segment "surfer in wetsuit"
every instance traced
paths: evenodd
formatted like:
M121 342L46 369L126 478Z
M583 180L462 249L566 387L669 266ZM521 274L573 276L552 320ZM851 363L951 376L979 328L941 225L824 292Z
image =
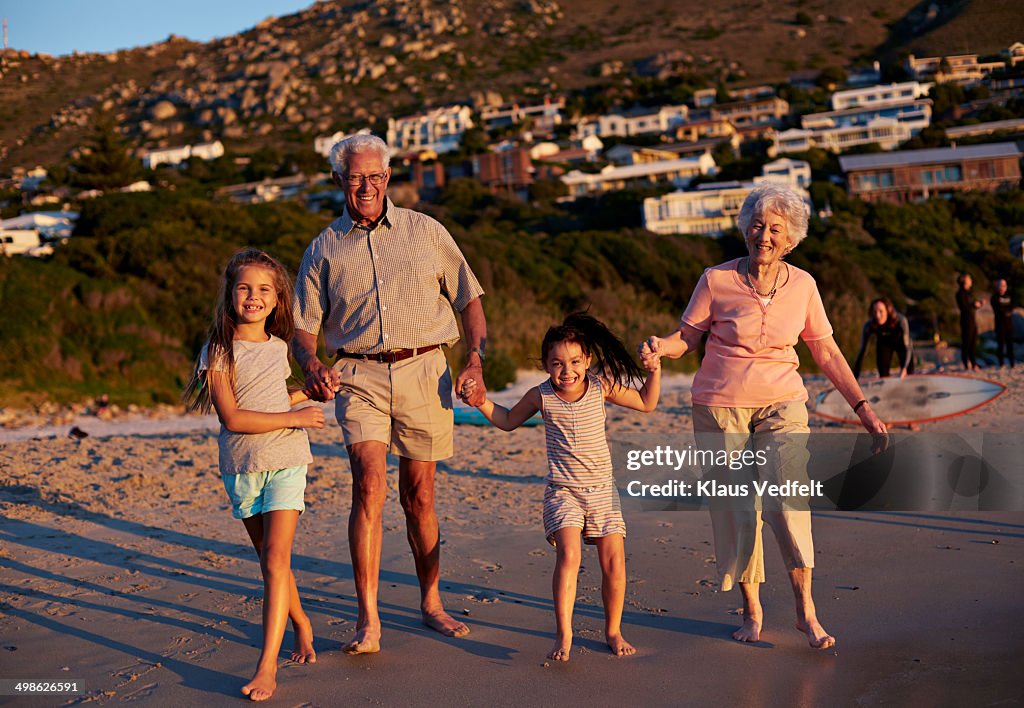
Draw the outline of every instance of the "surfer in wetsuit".
M1014 365L1013 340L1013 304L1008 289L1007 280L1000 279L995 282L995 291L991 297L991 304L995 317L995 330L997 341L997 352L1000 366L1004 366L1004 356L1011 369Z
M965 371L977 370L978 366L975 357L978 332L975 311L981 307L981 301L974 298L972 291L973 280L970 274L962 273L958 278L959 289L956 294L956 300L960 315L961 343L961 358Z
M869 318L863 327L860 346L853 368L854 376L859 378L863 359L869 341L872 335L876 336L876 361L879 377L885 378L889 376L892 357L895 353L899 364L899 378L914 373L913 350L908 321L906 317L895 311L892 301L884 296L874 299L869 308Z

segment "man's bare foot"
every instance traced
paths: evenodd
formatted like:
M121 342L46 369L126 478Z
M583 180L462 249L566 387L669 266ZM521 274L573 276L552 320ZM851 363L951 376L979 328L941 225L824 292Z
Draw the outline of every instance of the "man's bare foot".
M250 682L241 688L241 692L253 701L263 701L269 699L273 694L276 689L276 679L275 672L271 671L262 671L258 670Z
M797 622L796 628L807 636L808 641L811 648L819 649L823 649L831 647L835 645L836 639L825 631L815 617L803 622Z
M301 621L297 623L293 621L293 629L295 636L294 646L290 657L293 662L304 664L309 664L316 663L316 655L313 644L313 638L312 629L310 621L306 617L305 621Z
M469 634L470 630L468 626L452 617L441 609L439 611L428 613L424 611L422 614L422 623L447 637L463 637Z
M570 659L572 640L571 634L564 637L558 637L550 652L547 654L547 658L554 661L568 662Z
M354 639L343 647L345 653L354 655L358 654L375 653L380 651L380 645L381 631L379 627L373 628L367 627L359 630L358 628Z
M745 616L742 627L735 631L732 636L736 641L745 642L758 642L762 625L760 619L752 615Z
M617 656L628 656L636 653L636 649L630 643L625 640L621 634L606 635L606 641L613 654Z

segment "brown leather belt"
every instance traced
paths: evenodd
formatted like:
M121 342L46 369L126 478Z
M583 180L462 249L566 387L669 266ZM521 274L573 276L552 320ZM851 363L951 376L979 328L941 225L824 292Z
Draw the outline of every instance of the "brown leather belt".
M336 353L338 358L347 358L374 361L384 363L395 363L412 357L417 355L426 353L440 348L440 344L429 345L429 346L410 349L401 349L392 351L373 354L362 354L345 352L340 350Z

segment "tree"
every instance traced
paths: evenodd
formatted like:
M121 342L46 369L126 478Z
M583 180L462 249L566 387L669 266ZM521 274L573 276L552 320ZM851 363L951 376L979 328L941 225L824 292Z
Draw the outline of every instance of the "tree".
M108 190L122 187L139 180L143 174L140 162L130 154L127 141L119 134L111 117L102 115L96 122L93 132L82 147L81 154L71 164L72 174L69 179L74 185L90 189Z

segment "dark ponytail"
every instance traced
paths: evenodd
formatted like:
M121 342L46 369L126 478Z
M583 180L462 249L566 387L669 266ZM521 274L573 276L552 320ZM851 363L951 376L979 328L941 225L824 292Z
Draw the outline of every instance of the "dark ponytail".
M601 322L585 312L574 312L566 317L561 325L549 328L543 340L541 353L542 363L546 361L552 347L559 342L576 342L581 348L585 356L593 356L593 368L611 382L621 386L642 385L644 374L622 342Z

